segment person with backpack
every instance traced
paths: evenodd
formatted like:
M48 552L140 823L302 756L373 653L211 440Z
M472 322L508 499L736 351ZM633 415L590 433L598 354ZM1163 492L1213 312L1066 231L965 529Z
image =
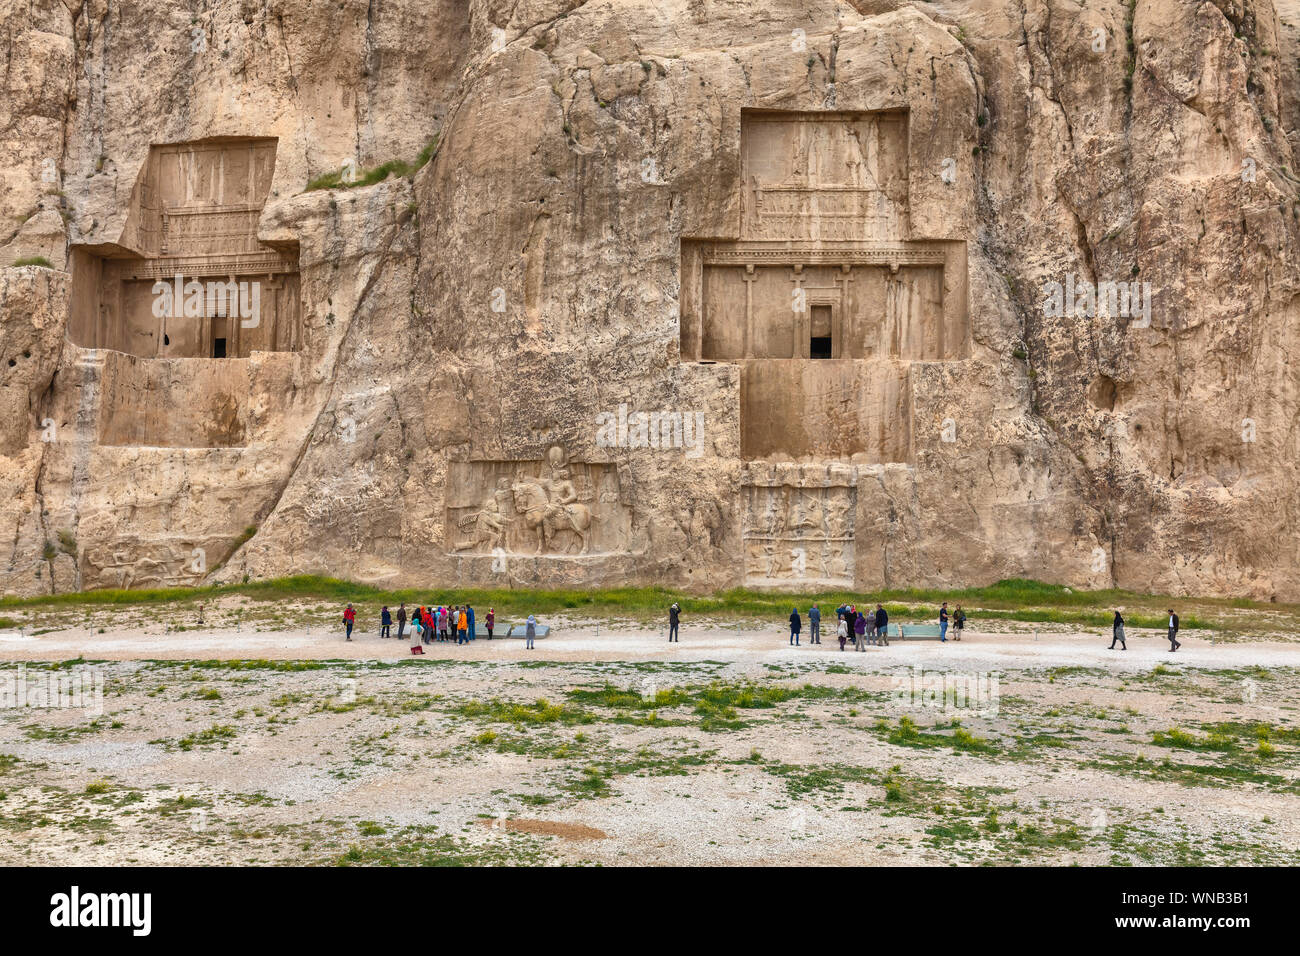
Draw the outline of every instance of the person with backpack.
M1120 644L1122 650L1127 651L1124 627L1124 621L1119 609L1116 609L1112 624L1112 642L1108 649L1115 649L1116 641Z
M391 636L392 616L386 604L381 611L381 638L387 638Z
M1169 609L1168 632L1168 638L1171 644L1170 652L1174 652L1181 647L1181 642L1177 640L1177 634L1180 628L1178 616L1173 609Z
M794 607L789 618L790 626L790 645L795 646L799 645L799 639L801 628L801 618L796 606Z
M668 608L669 624L669 634L668 638L669 642L679 642L680 608L679 603L675 602Z
M346 608L343 615L343 621L346 631L346 640L351 641L351 636L355 620L355 610L350 602Z
M882 605L878 603L875 615L876 627L878 639L882 640L885 646L888 646L887 634L888 622L888 615Z

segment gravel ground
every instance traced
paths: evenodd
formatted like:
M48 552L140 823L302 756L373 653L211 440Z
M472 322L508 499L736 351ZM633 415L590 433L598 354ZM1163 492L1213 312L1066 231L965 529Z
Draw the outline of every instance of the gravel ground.
M1095 633L971 633L960 643L912 642L842 654L835 643L791 648L775 628L688 626L680 644L668 645L659 631L625 623L557 622L557 630L529 653L517 639L434 646L414 660L404 642L315 630L168 630L163 626L0 634L0 689L21 675L29 688L62 677L102 678L102 707L0 707L0 861L9 864L238 863L969 864L1295 864L1300 861L1300 645L1283 643L1215 643L1189 635L1176 655L1158 635L1130 634L1129 652L1109 651ZM975 680L989 693L974 707L921 691L947 679ZM48 662L80 657L96 663L50 669Z

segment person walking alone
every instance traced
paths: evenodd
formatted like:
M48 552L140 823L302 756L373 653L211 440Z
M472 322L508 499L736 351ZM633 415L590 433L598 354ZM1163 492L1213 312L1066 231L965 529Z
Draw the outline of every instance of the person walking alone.
M813 604L808 612L808 616L810 624L810 644L820 644L820 626L821 616L820 611L817 605Z
M1112 625L1112 642L1108 649L1115 649L1116 641L1121 645L1121 649L1126 650L1126 644L1124 626L1124 620L1118 608L1114 614Z
M526 649L534 649L534 642L536 634L536 620L534 615L530 614L527 619L526 624Z
M801 628L801 618L796 606L794 607L789 618L790 624L790 645L799 646L799 640Z
M941 607L939 616L940 632L940 639L942 643L947 641L946 635L949 624L949 614L947 606L947 602L943 602Z
M1179 618L1173 609L1169 609L1168 632L1168 638L1171 644L1170 652L1174 652L1181 647L1181 642L1177 640L1177 634L1179 630Z
M350 602L347 606L343 615L343 622L345 626L346 634L346 641L352 641L351 635L353 630L355 619L355 610Z
M381 638L388 638L391 636L392 616L386 604L381 611Z
M679 642L680 607L678 603L674 602L669 609L669 642Z

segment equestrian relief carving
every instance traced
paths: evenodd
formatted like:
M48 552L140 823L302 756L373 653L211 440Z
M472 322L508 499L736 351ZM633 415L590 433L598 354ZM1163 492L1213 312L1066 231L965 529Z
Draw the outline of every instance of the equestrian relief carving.
M449 463L446 528L449 553L580 556L626 550L630 538L631 512L622 499L615 465L570 462L564 447L552 444L541 461L453 461Z

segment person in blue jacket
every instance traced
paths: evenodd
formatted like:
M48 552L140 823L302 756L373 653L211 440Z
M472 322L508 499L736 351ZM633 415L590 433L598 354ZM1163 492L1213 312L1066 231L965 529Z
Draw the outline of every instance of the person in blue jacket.
M801 628L801 618L796 606L794 607L789 618L791 630L790 635L790 645L798 645Z
M472 606L467 606L466 610L467 616L468 632L468 636L470 640L476 639L475 620L475 613Z
M808 615L810 626L810 643L815 644L820 644L820 610L815 603L809 610Z

